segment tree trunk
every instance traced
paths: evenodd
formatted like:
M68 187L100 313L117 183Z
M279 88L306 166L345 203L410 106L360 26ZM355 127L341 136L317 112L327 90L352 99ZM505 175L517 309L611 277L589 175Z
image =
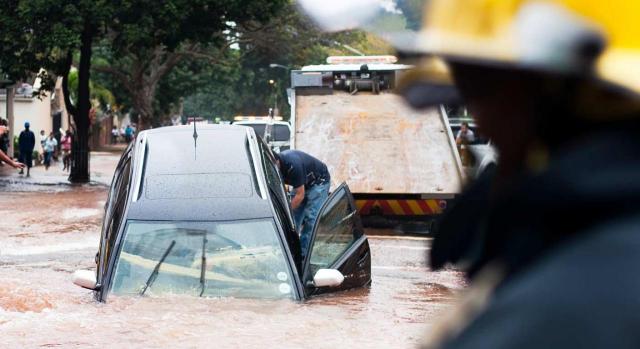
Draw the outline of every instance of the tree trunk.
M72 164L69 179L72 183L86 183L90 181L89 168L89 157L90 153L89 144L90 114L91 105L90 100L90 88L89 84L90 78L90 68L92 49L93 32L90 21L85 20L83 31L81 37L80 60L78 71L78 97L77 112L73 114L76 127L76 132L73 144L72 155Z
M138 88L133 99L134 103L134 108L139 114L137 128L138 132L148 128L152 127L153 117L153 100L155 92L155 86Z

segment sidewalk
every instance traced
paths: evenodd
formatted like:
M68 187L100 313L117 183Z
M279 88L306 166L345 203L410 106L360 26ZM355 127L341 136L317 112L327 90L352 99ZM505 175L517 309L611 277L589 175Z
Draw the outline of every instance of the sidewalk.
M61 170L63 166L61 159L58 162L52 161L52 164L47 171L42 164L31 168L30 177L26 177L26 168L23 175L19 175L19 170L14 169L6 164L0 167L0 191L27 191L50 190L56 187L66 187L70 188L76 186L68 181L69 173ZM120 157L123 147L111 147L102 151L92 151L90 154L90 182L85 185L94 186L109 186L116 166Z

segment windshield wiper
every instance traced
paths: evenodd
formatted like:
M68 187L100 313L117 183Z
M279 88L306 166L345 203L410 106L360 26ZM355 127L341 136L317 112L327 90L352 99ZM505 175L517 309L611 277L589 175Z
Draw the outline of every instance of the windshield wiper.
M207 237L207 231L204 231L203 234L202 252L201 263L201 270L200 281L201 287L200 298L204 294L206 286L205 282L206 262L206 252L205 254L207 241L206 235Z
M160 267L174 246L176 242L177 241L173 240L169 246L166 250L163 255L154 268L154 269L146 282L144 287L140 294L140 295L144 295L148 287L152 286L151 285L155 280L158 274L159 270Z

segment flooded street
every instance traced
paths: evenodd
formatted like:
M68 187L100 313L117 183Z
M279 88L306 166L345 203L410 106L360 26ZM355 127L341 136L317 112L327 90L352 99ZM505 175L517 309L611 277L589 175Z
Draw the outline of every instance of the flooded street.
M0 195L0 324L0 347L147 347L165 347L177 344L181 347L263 347L286 348L314 347L319 348L351 347L382 348L413 348L445 311L451 307L456 293L464 286L460 274L452 271L435 273L428 270L425 260L431 241L423 237L390 236L384 231L368 230L372 252L372 284L370 288L313 298L305 302L226 299L207 299L183 296L164 298L119 298L111 295L107 304L95 303L91 292L71 284L71 273L78 269L95 269L94 258L98 245L102 211L107 195L105 185L60 189L49 188L25 191L3 191Z

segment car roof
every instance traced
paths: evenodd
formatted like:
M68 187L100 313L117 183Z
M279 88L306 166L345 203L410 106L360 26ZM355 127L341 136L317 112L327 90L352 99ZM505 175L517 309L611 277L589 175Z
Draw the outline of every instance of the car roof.
M230 125L196 125L197 136L194 140L194 127L190 125L166 127L144 131L138 136L138 149L133 151L135 168L132 172L135 180L131 181L134 188L127 214L127 219L151 220L180 220L199 221L251 219L273 216L267 194L260 186L263 181L261 160L255 139L254 131L249 127ZM254 170L254 159L258 165Z

